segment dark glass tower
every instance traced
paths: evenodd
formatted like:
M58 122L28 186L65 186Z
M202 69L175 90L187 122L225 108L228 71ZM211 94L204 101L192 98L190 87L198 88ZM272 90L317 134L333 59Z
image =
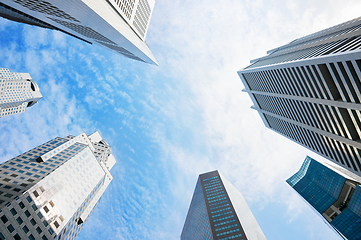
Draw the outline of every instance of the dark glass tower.
M216 171L212 171L199 176L191 203L186 219L181 236L181 240L226 240L230 239L243 240L264 240L266 239L262 231L247 204L240 192L220 174Z
M304 162L299 171L286 181L308 204L327 221L324 221L337 233L344 239L361 239L361 193L360 180L348 175L341 171L332 167L327 167L324 165L309 157L307 157Z

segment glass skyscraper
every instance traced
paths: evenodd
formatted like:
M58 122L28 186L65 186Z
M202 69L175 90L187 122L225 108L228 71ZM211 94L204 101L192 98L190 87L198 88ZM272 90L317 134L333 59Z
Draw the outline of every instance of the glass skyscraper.
M262 231L247 204L240 192L226 179L217 171L213 171L199 175L199 176L181 236L181 240L227 240L231 239L240 240L264 240L266 239Z
M245 87L244 91L248 93L254 104L253 109L257 110L264 122L265 126L315 152L352 172L361 176L361 53L361 17L295 40L288 44L268 51L268 55L251 61L251 65L239 71L238 73Z
M361 183L360 178L356 178L330 166L328 167L307 156L299 171L286 181L310 206L324 218L326 223L342 238L352 240L361 239Z
M102 195L112 179L110 170L116 162L109 145L102 138L98 131L88 136L85 132L76 137L70 136L63 138L58 137L16 157L0 165L0 240L7 239L16 239L45 240L49 239L64 240L75 239L98 203Z
M2 0L0 3L0 16L10 20L28 24L60 31L91 44L97 44L101 46L112 50L126 57L136 60L152 64L157 64L155 59L145 40L155 3L155 0L126 0L108 1L102 0L98 1L90 0Z

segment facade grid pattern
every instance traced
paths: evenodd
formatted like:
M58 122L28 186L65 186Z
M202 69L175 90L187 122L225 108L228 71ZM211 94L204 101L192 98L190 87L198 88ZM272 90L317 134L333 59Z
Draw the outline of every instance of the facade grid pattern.
M0 239L47 239L66 240L75 239L99 202L100 198L112 179L109 171L115 163L110 147L101 137L100 133L96 132L89 136L84 133L76 137L56 138L14 158L0 165Z
M341 174L309 157L307 157L299 171L286 181L295 191L299 193L302 198L311 205L314 210L323 216L330 227L335 229L342 239L360 239L361 235L360 229L361 227L361 191L360 182L356 182L353 178L344 173Z

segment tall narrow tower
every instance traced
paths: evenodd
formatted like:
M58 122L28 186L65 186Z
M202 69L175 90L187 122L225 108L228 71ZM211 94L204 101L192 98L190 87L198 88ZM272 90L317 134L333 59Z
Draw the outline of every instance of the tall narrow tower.
M116 162L111 152L110 146L103 140L98 131L88 136L84 133L76 137L56 138L10 160L0 165L0 239L28 239L32 240L39 239L63 239L75 239L99 201L103 193L113 178L109 171Z
M13 73L9 71L9 69L4 68L0 68L0 117L11 115L23 112L25 112L26 108L34 105L42 96L40 92L37 84L33 81L28 73Z
M314 210L325 219L325 223L331 227L342 239L361 239L361 196L360 177L353 176L345 171L341 171L336 168L330 166L326 166L307 156L299 171L287 180L287 182L305 201L309 203Z
M10 20L51 29L58 30L91 44L98 44L123 55L129 58L153 64L157 63L145 40L149 25L150 20L155 4L155 0L53 0L2 0L0 4L0 16Z
M258 111L264 123L267 127L315 152L341 166L361 176L361 68L361 17L350 21L295 40L288 44L269 51L267 56L251 61L251 65L238 72L243 83L254 104L252 108Z
M192 240L196 239L213 240L226 240L230 239L241 240L264 240L266 239L262 231L247 204L240 192L226 179L217 171L213 171L208 173L200 174L198 179L191 203L186 219L181 236L181 240Z

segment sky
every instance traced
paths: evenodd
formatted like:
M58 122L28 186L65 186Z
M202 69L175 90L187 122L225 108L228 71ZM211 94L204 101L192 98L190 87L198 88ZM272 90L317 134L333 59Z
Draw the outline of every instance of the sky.
M251 109L252 103L236 72L247 66L251 60L265 55L267 50L286 44L295 39L354 18L359 17L360 1L354 0L267 0L175 0L169 1L157 0L146 40L160 66L149 65L129 59L96 45L90 45L60 32L13 22L0 18L0 67L8 68L13 72L28 72L39 85L43 98L24 113L0 118L0 162L4 162L57 136L77 135L83 132L90 134L98 130L110 145L117 162L111 172L114 178L97 207L79 235L78 239L143 239L168 240L179 239L196 183L199 174L217 169L243 194L267 239L318 239L337 240L338 236L324 224L321 218L286 184L285 180L298 171L306 155L322 161L322 158L265 127L257 112Z

